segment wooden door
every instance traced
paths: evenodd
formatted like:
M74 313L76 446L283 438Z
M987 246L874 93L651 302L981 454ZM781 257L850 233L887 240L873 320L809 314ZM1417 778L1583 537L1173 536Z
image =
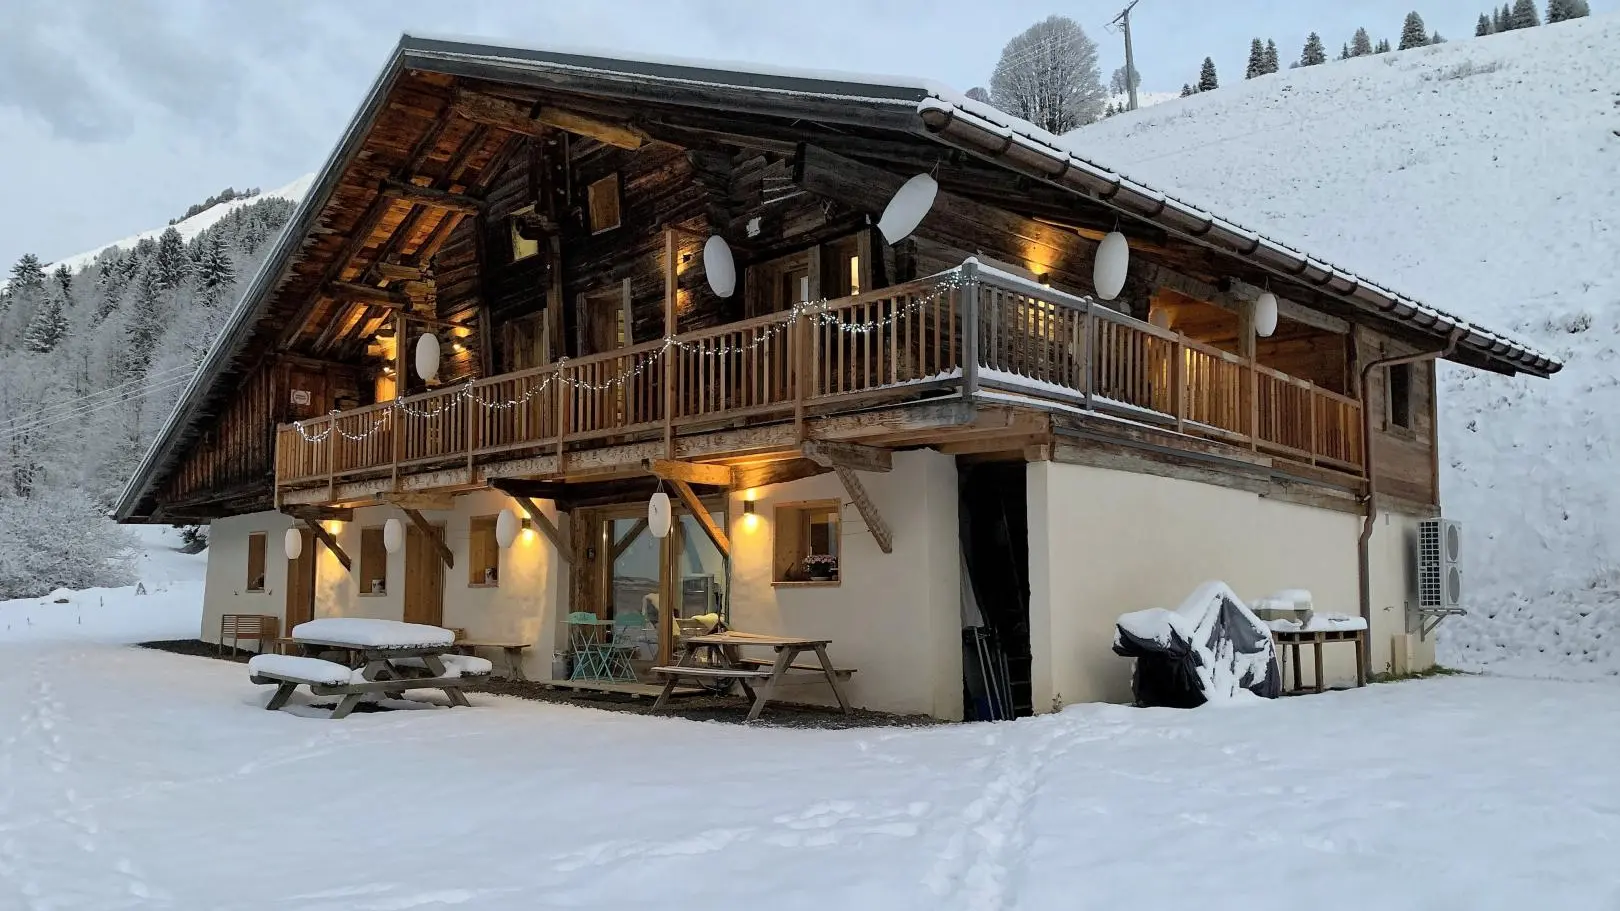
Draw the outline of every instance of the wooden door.
M407 527L404 602L403 618L405 622L442 626L444 581L443 564L437 548L413 523ZM434 525L435 534L442 542L445 528Z
M608 352L631 344L631 281L627 279L620 283L581 295L581 352L588 355Z
M284 635L289 635L294 626L314 619L315 585L317 558L317 543L312 533L306 528L299 528L303 546L299 558L288 562L287 569Z

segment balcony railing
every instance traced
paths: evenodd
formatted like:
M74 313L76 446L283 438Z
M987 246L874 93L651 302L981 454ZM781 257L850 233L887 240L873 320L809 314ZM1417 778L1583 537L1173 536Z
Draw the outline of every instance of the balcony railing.
M500 460L528 452L558 451L658 433L670 434L745 421L794 420L905 393L910 387L972 395L988 390L1124 417L1348 472L1362 471L1360 404L1355 400L1086 301L971 264L950 273L861 295L462 384L279 428L277 442L276 483L294 486Z

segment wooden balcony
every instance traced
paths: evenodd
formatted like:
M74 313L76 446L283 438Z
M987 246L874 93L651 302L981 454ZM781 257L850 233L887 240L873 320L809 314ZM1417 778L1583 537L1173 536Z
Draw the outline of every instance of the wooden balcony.
M1363 471L1361 403L1121 313L970 263L950 273L858 296L444 388L277 429L276 488L328 487L352 480L464 469L469 483L479 466L547 453L567 453L638 440L663 440L742 425L795 423L890 402L949 397L1106 414L1358 476Z

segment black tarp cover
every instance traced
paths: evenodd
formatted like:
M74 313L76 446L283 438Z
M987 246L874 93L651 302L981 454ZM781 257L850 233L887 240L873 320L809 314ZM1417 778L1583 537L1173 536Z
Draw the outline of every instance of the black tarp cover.
M1205 583L1176 611L1154 610L1137 612L1120 617L1113 647L1116 654L1135 659L1132 694L1138 706L1195 708L1213 699L1229 699L1238 688L1269 699L1281 694L1281 678L1269 629L1222 582Z

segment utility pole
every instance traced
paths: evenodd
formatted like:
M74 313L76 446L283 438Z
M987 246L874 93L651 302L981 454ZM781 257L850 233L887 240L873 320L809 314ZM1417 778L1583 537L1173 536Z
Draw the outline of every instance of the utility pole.
M1137 78L1134 62L1134 57L1130 21L1130 13L1141 0L1133 0L1109 25L1120 25L1124 37L1126 66L1126 77L1128 92L1128 109L1134 111L1138 109Z

